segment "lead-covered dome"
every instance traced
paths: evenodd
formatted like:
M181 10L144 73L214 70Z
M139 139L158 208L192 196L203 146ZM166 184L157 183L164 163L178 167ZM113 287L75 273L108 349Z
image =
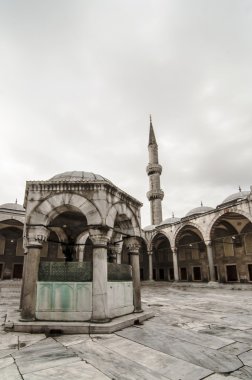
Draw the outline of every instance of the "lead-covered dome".
M150 231L154 230L156 226L154 225L149 225L143 228L143 230L147 232Z
M248 191L239 191L239 192L229 195L228 197L223 200L222 204L227 203L233 201L244 199L251 193Z
M25 211L24 207L20 204L16 203L6 203L1 205L0 204L0 209L6 209L12 211L23 211L23 212Z
M185 216L187 217L189 216L198 215L214 210L214 208L205 206L199 206L201 207L194 208L188 212Z
M111 183L112 182L102 176L101 175L90 172L80 171L69 171L67 172L61 173L56 175L52 177L49 181L60 181L73 182L89 182L96 181L100 182L101 181L109 183Z

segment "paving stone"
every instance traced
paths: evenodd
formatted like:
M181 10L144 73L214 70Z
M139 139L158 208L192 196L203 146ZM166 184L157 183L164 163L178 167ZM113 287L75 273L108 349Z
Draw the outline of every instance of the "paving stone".
M235 341L243 343L247 343L252 344L252 333L247 331L243 331L236 329L224 326L220 327L216 326L212 326L211 329L204 329L199 332L204 333L221 337L227 337Z
M140 364L148 368L155 370L156 372L173 380L198 380L203 378L212 373L212 371L195 365L182 360L152 349L150 348L117 336L112 336L112 337L103 339L101 336L98 342L116 353Z
M0 379L3 380L23 380L15 364L13 364L3 368L0 368Z
M204 379L207 380L240 380L240 379L231 375L230 376L226 376L219 374L214 374L210 376Z
M5 350L0 350L0 358L3 358L13 353L14 351L15 353L15 349L9 349L9 350L7 349Z
M14 363L14 361L12 357L8 356L7 357L0 359L0 368L3 368L8 366Z
M13 356L19 369L22 375L24 374L62 365L64 365L75 362L80 360L77 355L73 353L71 349L68 350L60 344L52 339L48 338L23 349L14 353Z
M62 380L66 379L67 380L71 379L82 380L109 380L110 378L105 375L89 364L82 361L76 363L72 363L69 365L64 365L39 371L40 372L35 372L27 374L22 376L24 380L44 380L42 379Z
M117 354L113 351L108 349L100 344L91 341L87 341L82 343L72 346L73 351L75 352L86 361L92 365L110 378L114 379L127 380L157 380L157 379L161 380L170 379L166 376L163 376L159 373L143 366L122 356ZM137 355L137 352L134 354Z
M208 336L199 332L185 330L177 327L171 326L160 326L160 323L156 320L152 320L143 327L147 331L151 331L153 332L158 330L168 336L185 341L206 347L214 349L218 349L235 342L233 340L225 338L221 338L213 336Z
M235 376L240 379L245 380L251 380L252 378L252 367L246 366L243 367L236 371L231 374L234 376Z
M239 355L244 352L248 351L251 347L251 345L244 343L236 342L232 344L231 344L219 349L219 351L224 352L235 355Z
M250 350L246 352L239 355L239 358L244 364L245 365L252 367L252 350Z
M56 342L57 341L66 347L83 342L83 341L90 340L90 336L86 334L78 334L74 335L64 335L57 337L55 337Z
M136 328L132 328L129 328L117 333L116 334L125 338L130 339L136 342L178 358L184 360L215 372L223 373L235 371L242 366L241 362L236 356L223 353L219 351L210 349L183 341L177 339L171 338L163 332L156 331L155 337L153 333L149 333L143 329Z

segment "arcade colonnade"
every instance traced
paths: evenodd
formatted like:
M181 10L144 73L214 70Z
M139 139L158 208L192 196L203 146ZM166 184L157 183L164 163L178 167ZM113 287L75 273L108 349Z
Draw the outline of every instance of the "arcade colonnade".
M146 239L148 263L148 275L144 278L149 280L188 281L248 282L252 281L252 217L249 211L248 203L251 201L247 199L231 205L224 205L210 211L195 214L181 219L175 218L169 218L164 222L157 226L149 226L144 229Z

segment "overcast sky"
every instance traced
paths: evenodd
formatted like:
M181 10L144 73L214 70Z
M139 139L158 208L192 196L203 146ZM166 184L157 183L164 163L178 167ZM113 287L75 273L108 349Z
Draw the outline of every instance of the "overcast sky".
M165 193L163 204L163 218L170 217L173 211L179 218L202 201L204 205L214 207L240 187L248 191L251 184L252 144L252 0L21 0L0 0L0 123L1 129L0 172L1 176L0 203L23 201L26 180L45 180L60 172L75 170L89 171L103 175L120 188L143 202L142 215L142 226L150 224L149 206L146 196L148 181L146 170L148 155L149 114L152 114L154 128L159 147L159 158L163 168L161 186Z

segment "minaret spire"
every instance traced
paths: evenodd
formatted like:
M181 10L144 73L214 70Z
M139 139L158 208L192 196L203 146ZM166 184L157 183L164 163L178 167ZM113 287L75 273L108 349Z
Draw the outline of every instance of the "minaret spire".
M148 193L147 192L147 197L150 202L151 216L151 224L156 225L160 224L162 220L162 204L161 204L164 194L160 187L160 176L162 172L162 167L158 161L158 146L156 140L152 123L152 118L150 114L150 119L149 142L148 146L149 154L149 163L146 170L149 177L150 189Z
M149 139L149 145L155 144L157 145L156 139L155 136L153 127L152 122L152 117L150 114L150 124Z

